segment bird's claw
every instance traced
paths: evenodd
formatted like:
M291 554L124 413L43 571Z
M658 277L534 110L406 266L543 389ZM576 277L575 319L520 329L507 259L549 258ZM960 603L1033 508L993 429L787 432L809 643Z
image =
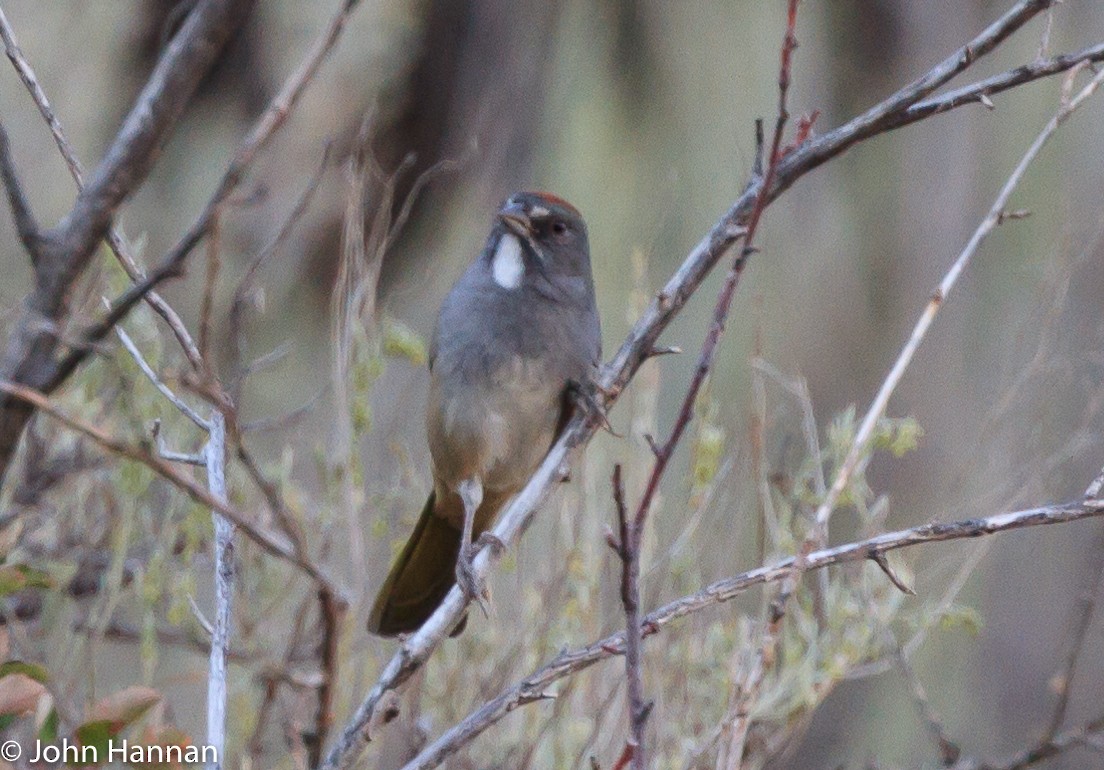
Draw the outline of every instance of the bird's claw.
M463 592L467 600L476 602L485 615L489 617L487 603L490 598L489 591L485 577L477 575L471 558L472 552L470 548L463 549L457 560L456 571L456 581L458 586Z
M615 437L622 438L613 428L608 418L605 401L607 395L598 383L591 378L583 382L572 380L568 382L568 390L569 396L574 404L587 418L596 420L601 427Z

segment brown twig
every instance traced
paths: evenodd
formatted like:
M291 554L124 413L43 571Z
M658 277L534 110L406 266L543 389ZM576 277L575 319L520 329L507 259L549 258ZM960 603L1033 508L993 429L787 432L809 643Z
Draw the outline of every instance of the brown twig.
M317 689L318 706L315 727L315 739L310 746L309 759L312 768L321 762L323 749L334 720L334 696L338 681L338 644L340 637L341 620L344 614L344 606L326 586L320 586L318 593L318 603L322 626L322 638L320 644L320 658L321 680Z
M784 130L789 118L787 99L791 79L792 55L797 46L796 29L798 0L788 0L786 28L780 54L777 115L763 184L749 217L742 251L732 264L714 310L713 323L702 349L696 371L685 397L673 430L657 458L638 515L640 519L651 501L649 494L656 490L668 460L690 419L700 390L710 370L715 350L727 320L736 287L746 262L754 252L754 238L766 204L766 191L771 189L781 159ZM750 722L751 704L757 699L763 677L772 664L787 600L796 586L797 562L792 576L783 581L779 595L771 605L771 615L754 659L736 693L737 705L732 711L735 718L731 725L729 740L729 761L738 767L742 759L744 745Z
M211 382L216 376L214 363L211 359L212 331L215 295L221 264L221 223L220 210L216 210L211 220L208 232L206 255L206 266L200 312L199 327L199 348L203 369L203 376Z
M979 761L975 759L963 759L954 764L951 770L1025 770L1077 747L1088 747L1099 749L1104 736L1104 716L1077 727L1067 730L1003 760L993 761Z
M642 770L646 766L644 730L652 705L644 701L641 655L641 635L635 632L640 628L640 605L639 582L642 515L639 511L636 517L630 521L627 511L621 465L617 464L614 468L611 481L619 528L619 533L615 548L622 565L621 588L620 593L626 620L625 670L629 711L629 736L620 760L614 767L621 767L627 757L634 770Z
M800 568L803 572L835 565L869 560L875 555L927 543L982 537L1028 527L1051 525L1104 516L1104 500L1091 500L1035 508L948 523L934 523L882 534L859 541L817 550L806 555ZM419 755L404 766L403 770L426 770L436 767L507 714L519 707L542 699L537 694L546 694L555 683L601 661L625 653L625 635L623 630L583 647L563 651L545 665L484 704L423 749ZM657 634L674 621L731 600L755 586L783 581L790 577L799 563L797 556L787 558L713 583L695 593L675 600L644 616L640 625L642 638Z
M1078 605L1070 640L1070 645L1062 672L1058 675L1057 682L1058 697L1052 716L1040 742L1048 743L1056 737L1065 719L1076 672L1095 613L1099 595L1104 588L1104 549L1097 547L1094 562L1094 571L1091 586L1078 597ZM1104 544L1104 533L1100 541Z
M938 715L931 705L924 688L898 640L897 640L887 628L886 633L893 651L893 656L898 667L908 686L925 726L938 747L942 766L947 767L954 764L961 756L961 749L948 735Z

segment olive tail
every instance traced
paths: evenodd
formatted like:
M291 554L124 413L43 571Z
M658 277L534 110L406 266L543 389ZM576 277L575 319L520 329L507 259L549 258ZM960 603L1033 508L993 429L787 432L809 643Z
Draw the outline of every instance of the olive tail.
M381 636L392 636L417 630L436 610L455 583L455 571L462 533L434 512L435 493L430 493L415 529L392 568L377 596L368 621L368 631ZM463 620L454 635L464 627Z

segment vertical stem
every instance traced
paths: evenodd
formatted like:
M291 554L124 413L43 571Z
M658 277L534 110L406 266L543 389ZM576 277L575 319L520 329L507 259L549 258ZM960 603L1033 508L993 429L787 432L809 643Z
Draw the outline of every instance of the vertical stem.
M225 746L227 690L227 669L226 660L230 629L233 588L235 574L233 537L235 528L233 523L217 512L212 511L215 536L215 595L216 605L210 650L207 703L207 744L214 749L215 760L207 764L207 770L220 770ZM226 428L224 415L216 409L211 414L209 425L209 438L204 449L209 489L213 496L222 501L227 501L225 474L226 442Z

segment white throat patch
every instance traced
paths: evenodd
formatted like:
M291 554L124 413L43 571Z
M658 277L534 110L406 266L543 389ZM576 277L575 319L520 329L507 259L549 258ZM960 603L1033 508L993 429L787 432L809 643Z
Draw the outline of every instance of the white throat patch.
M505 233L500 237L492 259L492 272L495 282L503 288L511 290L516 289L520 286L524 272L524 263L522 255L522 247L518 238L510 233Z

